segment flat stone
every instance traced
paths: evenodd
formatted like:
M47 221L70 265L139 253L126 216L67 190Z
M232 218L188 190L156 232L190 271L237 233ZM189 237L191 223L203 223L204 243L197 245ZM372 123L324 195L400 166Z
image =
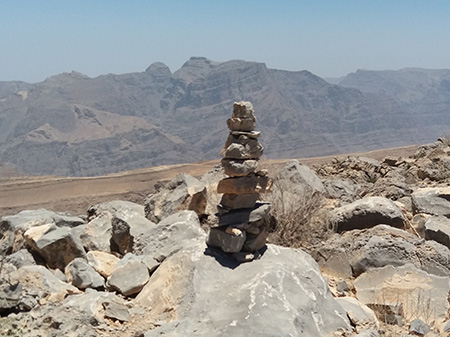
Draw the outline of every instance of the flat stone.
M442 216L432 216L425 221L424 228L425 239L429 240L433 240L446 246L450 249L450 219L446 217Z
M414 213L422 213L439 216L444 216L450 218L450 187L446 187L442 188L423 188L418 190L411 194L412 200L412 204Z
M255 193L251 194L223 194L220 203L220 205L228 209L234 210L233 209L253 208L258 200L260 195L258 193Z
M254 208L250 209L234 210L227 213L220 215L218 221L218 226L224 226L245 224L249 224L262 222L268 215L271 207L270 203L257 203Z
M111 275L107 280L107 286L112 289L116 290L126 296L134 295L140 292L141 290L149 280L149 273L148 269L146 265L138 261L131 261L126 264L116 268Z
M254 131L255 127L255 121L251 118L230 118L227 120L227 124L230 131L245 131L247 132Z
M103 306L105 310L104 315L105 317L121 321L122 322L126 322L130 320L130 313L126 305L117 301L111 300L106 300L103 302Z
M231 177L245 176L253 172L257 169L258 165L258 160L250 159L232 159L224 158L221 162L225 174Z
M360 326L368 324L372 325L377 328L378 322L377 317L374 311L364 304L359 301L355 298L351 297L339 297L335 299L344 309L349 317L352 323L356 326Z
M266 192L270 189L271 185L270 179L266 176L259 176L252 174L247 176L239 177L226 178L219 181L217 188L217 193L232 194L251 194L262 193Z
M409 325L409 331L410 335L411 333L415 335L422 336L426 335L427 333L431 331L430 327L424 322L422 320L418 319L414 319Z
M241 251L242 248L246 239L246 234L241 230L239 235L236 235L227 231L228 228L220 227L218 228L211 228L209 232L207 240L207 244L211 246L221 248L224 252L231 253L235 253Z
M240 136L244 136L255 139L258 139L261 133L260 131L252 131L248 132L244 131L233 131L229 132L234 136L236 137Z

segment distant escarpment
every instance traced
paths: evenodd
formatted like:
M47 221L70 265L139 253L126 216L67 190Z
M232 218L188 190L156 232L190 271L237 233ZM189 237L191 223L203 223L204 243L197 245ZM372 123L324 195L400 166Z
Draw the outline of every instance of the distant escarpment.
M391 85L392 80L380 72L358 72L343 79L339 85L333 85L307 71L294 72L269 69L262 63L235 60L221 63L194 56L173 74L164 63L154 63L144 72L118 75L110 74L92 78L76 72L60 74L35 84L20 82L0 82L0 164L8 170L25 174L48 174L78 176L91 176L148 166L207 160L219 157L220 149L227 132L223 122L229 114L229 107L236 101L252 101L258 116L258 127L262 132L268 158L279 158L318 156L429 142L439 137L450 123L450 115L445 113L450 105L450 71L438 70L433 71L419 70L405 76L396 76L402 72L394 72L396 86ZM439 78L436 82L421 80L425 73L430 78Z

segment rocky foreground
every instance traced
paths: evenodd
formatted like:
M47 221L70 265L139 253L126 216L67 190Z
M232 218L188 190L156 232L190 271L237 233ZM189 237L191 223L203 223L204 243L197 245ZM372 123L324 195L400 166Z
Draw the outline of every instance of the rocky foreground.
M90 207L85 215L76 216L44 210L24 211L12 216L3 217L0 224L0 334L7 336L224 336L445 336L449 335L450 252L450 148L446 139L421 147L412 158L386 158L382 163L371 158L355 157L338 158L313 170L294 161L278 172L272 172L273 190L267 197L272 203L272 219L264 225L270 233L269 242L252 262L240 263L224 250L206 244L207 234L217 221L216 206L221 197L215 193L218 182L225 177L223 170L217 168L198 180L188 175L180 175L148 197L144 205L123 201L112 201ZM233 243L233 231L229 231L226 242Z

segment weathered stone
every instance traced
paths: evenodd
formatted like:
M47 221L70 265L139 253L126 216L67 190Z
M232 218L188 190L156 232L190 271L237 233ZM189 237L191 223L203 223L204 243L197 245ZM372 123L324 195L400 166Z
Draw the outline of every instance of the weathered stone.
M22 249L18 251L17 252L10 255L6 256L5 261L12 264L17 268L28 265L36 265L36 263L33 257L29 251L25 249Z
M48 266L53 269L57 268L61 270L64 270L67 264L77 257L85 257L85 252L83 247L79 238L73 235L71 230L65 227L57 228L53 225L42 225L42 226L31 228L26 231L24 235L29 245L40 255L44 258Z
M252 208L254 207L259 198L259 194L258 193L255 193L251 194L223 194L222 197L220 201L220 205L228 209L233 209Z
M441 321L445 318L447 311L447 295L450 288L448 277L438 276L429 274L409 264L400 267L386 266L382 268L374 269L368 271L358 277L354 283L356 294L359 300L380 314L390 315L390 319L397 320L395 316L414 317L422 319L427 323L431 320Z
M446 217L442 216L432 216L427 219L424 225L424 229L425 239L429 240L433 240L442 244L449 248L450 248L450 219Z
M250 209L246 209L236 210L220 215L218 221L218 226L224 226L244 224L253 223L258 223L263 221L268 216L271 206L270 204L266 203L257 203L254 208Z
M263 147L258 141L253 139L249 139L249 141L245 144L233 143L224 149L222 153L222 157L229 159L258 159L262 156L263 152Z
M89 265L93 267L99 274L105 278L108 278L112 273L116 265L120 259L114 255L106 252L98 251L89 251L86 255Z
M271 180L266 176L258 176L254 174L247 175L249 176L238 177L226 178L220 181L217 188L217 193L232 194L250 194L263 193L269 190L271 186Z
M249 263L238 264L233 257L217 249L212 248L204 255L205 247L203 243L188 249L182 249L166 259L153 275L151 280L137 296L134 302L135 306L153 309L144 311L141 316L154 322L162 319L169 322L145 333L146 337L165 335L170 336L233 336L240 337L257 335L262 337L277 336L324 336L340 328L349 329L350 327L345 311L333 298L314 260L302 250L298 250L269 245L261 258Z
M105 310L104 315L106 317L111 319L118 320L122 322L126 322L130 320L130 314L128 309L126 305L115 300L107 300L103 302L103 306Z
M254 130L255 128L255 121L251 118L230 118L227 120L227 124L230 131L243 131L250 132Z
M149 272L146 265L138 261L131 261L119 267L116 267L111 275L107 280L107 287L118 291L122 294L126 296L130 296L139 293L148 281L149 279Z
M97 217L93 218L84 226L79 226L78 231L79 235L84 247L88 250L111 252L111 240L112 226L111 221L112 215L108 212L101 212Z
M115 216L112 219L112 229L111 238L113 242L114 242L118 252L124 255L132 250L133 246L133 238L130 233L130 227L127 222L122 219Z
M378 327L378 321L376 316L373 310L368 307L357 299L352 297L340 297L335 299L344 309L349 317L351 322L356 326L365 326L369 325L373 327Z
M254 110L253 106L251 102L245 101L241 101L239 102L235 102L233 106L233 110L232 117L239 118L250 118L256 121L256 119L254 115Z
M330 223L334 231L339 232L357 229L363 229L373 227L380 224L386 224L398 228L403 227L405 219L401 211L397 205L389 199L381 197L368 197L356 201L350 204L334 209L331 214Z
M246 239L246 234L242 231L237 235L228 232L226 228L221 227L219 228L211 228L208 235L207 242L208 245L221 248L224 252L231 253L235 253L241 251L242 248Z
M145 202L145 214L148 219L156 223L157 223L166 217L183 210L194 210L200 218L205 214L206 204L206 186L199 180L187 174L180 174L166 185L158 192L148 196Z
M90 219L100 216L102 214L106 213L114 217L117 213L126 214L135 214L145 216L144 207L143 205L137 204L129 201L117 200L102 203L89 207L87 212Z
M100 274L96 272L94 268L87 263L84 259L80 258L76 258L67 265L65 269L65 274L67 278L68 282L80 289L93 288L103 288L105 284L104 280Z
M242 248L243 251L252 252L257 251L265 247L266 246L266 242L268 235L267 231L263 230L258 234L253 234L247 233L245 242L243 247Z
M305 165L301 164L296 160L292 160L287 163L283 169L278 172L274 181L274 186L281 188L289 188L289 190L294 192L301 193L306 189L311 189L312 191L325 192L325 189L320 179L315 172Z
M253 172L257 169L258 165L258 160L249 159L247 160L229 159L225 158L221 161L225 174L231 177L245 176Z
M10 284L5 282L6 283L0 283L0 315L5 316L13 311L21 310L19 308L23 295L22 287L21 283Z
M415 335L419 336L423 336L427 334L427 333L431 331L430 327L424 322L422 320L418 319L414 319L409 325L409 333Z
M443 188L424 188L417 190L411 195L412 199L414 213L424 213L432 215L440 216L444 216L450 219L450 187Z

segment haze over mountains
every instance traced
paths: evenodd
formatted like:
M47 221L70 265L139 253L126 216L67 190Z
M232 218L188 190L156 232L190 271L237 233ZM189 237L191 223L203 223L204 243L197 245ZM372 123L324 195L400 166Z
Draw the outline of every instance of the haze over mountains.
M173 74L163 63L153 63L145 72L117 75L111 74L90 78L76 72L60 74L35 84L20 82L0 82L0 173L12 168L22 174L47 174L71 176L91 176L156 165L193 162L217 158L228 132L225 120L231 115L233 101L247 100L252 102L258 115L257 128L262 131L266 157L272 158L290 158L326 155L429 142L443 135L450 124L450 70L405 69L398 71L358 71L347 76L334 85L307 71L294 72L269 69L262 63L235 60L221 63L194 56Z

